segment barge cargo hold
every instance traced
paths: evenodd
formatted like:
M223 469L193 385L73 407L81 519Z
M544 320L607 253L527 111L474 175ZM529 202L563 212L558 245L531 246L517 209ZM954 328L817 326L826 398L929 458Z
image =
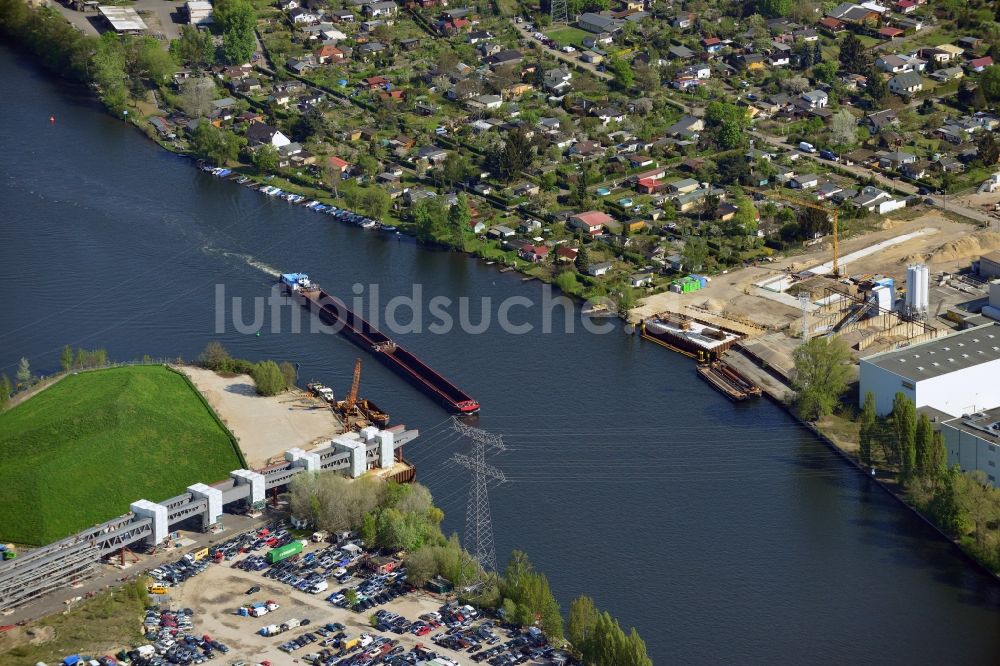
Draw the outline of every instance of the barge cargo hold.
M696 370L700 376L725 395L735 401L741 401L761 396L762 392L760 388L733 368L722 361L699 365Z
M642 337L693 358L717 356L728 349L744 336L715 325L706 324L688 316L674 313L667 313L641 322L640 327Z
M449 409L464 415L473 415L481 409L479 403L405 349L351 310L342 302L326 293L304 273L281 274L280 280L284 289L294 298L298 299L309 309L317 314L323 322L334 327L354 343L373 354L376 358Z

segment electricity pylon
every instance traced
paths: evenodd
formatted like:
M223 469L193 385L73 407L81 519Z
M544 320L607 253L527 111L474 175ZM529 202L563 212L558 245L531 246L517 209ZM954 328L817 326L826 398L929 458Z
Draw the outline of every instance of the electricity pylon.
M488 493L488 481L493 480L502 483L506 481L504 473L494 466L487 464L485 459L487 447L496 452L502 452L506 450L500 435L496 435L467 425L455 418L453 422L454 431L471 440L472 446L471 456L457 453L453 455L454 462L472 471L474 476L467 503L465 540L467 549L478 560L483 572L497 573L496 555Z

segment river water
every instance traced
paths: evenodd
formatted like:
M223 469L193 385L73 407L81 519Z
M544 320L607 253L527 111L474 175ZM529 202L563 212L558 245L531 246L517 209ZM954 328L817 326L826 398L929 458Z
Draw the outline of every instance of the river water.
M988 663L1000 656L1000 590L924 526L769 402L734 406L696 377L691 361L616 330L603 336L585 332L514 335L506 332L395 335L410 349L483 403L479 426L504 436L508 451L489 457L509 480L490 489L498 560L521 548L547 576L563 607L582 592L643 635L655 662L775 662ZM273 331L270 318L260 336L216 329L217 286L248 301L268 294L275 270L308 272L334 294L349 298L352 285L378 283L383 302L420 284L425 296L472 296L471 322L482 317L481 297L541 299L541 286L459 255L420 248L406 240L363 231L206 175L101 111L84 92L50 78L7 50L0 49L0 79L6 83L6 98L0 112L0 273L0 370L12 376L22 355L39 374L56 371L61 346L106 347L113 358L195 357L209 339L220 339L235 356L297 361L302 382L317 379L346 392L356 356L364 361L362 392L390 411L394 420L423 430L407 453L447 514L445 529L462 532L469 475L449 459L468 447L450 432L445 411L339 336ZM510 318L533 322L530 310L519 309Z

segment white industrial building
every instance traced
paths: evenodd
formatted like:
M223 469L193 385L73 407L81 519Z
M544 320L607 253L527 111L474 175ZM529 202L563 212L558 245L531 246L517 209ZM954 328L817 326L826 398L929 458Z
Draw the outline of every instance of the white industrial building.
M947 465L950 467L956 464L964 471L982 470L991 483L997 488L1000 465L1000 408L971 414L941 422L940 429L943 436L947 455Z
M989 282L989 298L988 305L983 306L982 314L994 320L1000 321L1000 279Z
M869 390L874 395L878 414L885 415L891 411L895 395L900 392L913 401L916 407L931 407L953 417L1000 406L1000 324L990 323L897 350L868 356L860 360L860 383L859 400L862 405Z
M206 25L214 22L212 3L208 0L189 0L186 4L187 11L190 24L197 25Z

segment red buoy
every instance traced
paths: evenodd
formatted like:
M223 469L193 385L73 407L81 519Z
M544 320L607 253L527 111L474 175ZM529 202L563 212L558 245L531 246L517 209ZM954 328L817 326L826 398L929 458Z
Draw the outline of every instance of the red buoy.
M50 119L50 124L54 124L55 123L55 119L54 116L50 116L49 121Z

